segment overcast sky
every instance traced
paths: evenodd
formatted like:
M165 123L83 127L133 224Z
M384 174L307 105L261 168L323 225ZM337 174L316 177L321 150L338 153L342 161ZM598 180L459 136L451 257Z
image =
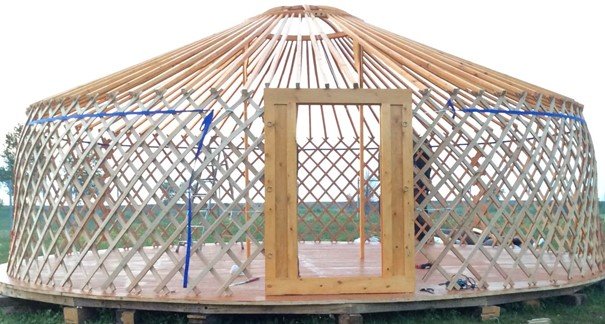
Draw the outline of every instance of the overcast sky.
M97 1L19 1L0 1L0 92L2 100L2 115L0 119L0 140L4 143L4 134L26 118L25 110L29 104L82 84L228 28L248 18L276 6L303 4L299 1L142 1L113 0ZM599 170L605 170L605 94L603 80L605 73L605 11L598 1L469 1L333 1L325 0L314 4L338 7L370 23L431 46L573 98L586 106L584 112L595 146ZM605 198L605 175L599 179L599 198Z

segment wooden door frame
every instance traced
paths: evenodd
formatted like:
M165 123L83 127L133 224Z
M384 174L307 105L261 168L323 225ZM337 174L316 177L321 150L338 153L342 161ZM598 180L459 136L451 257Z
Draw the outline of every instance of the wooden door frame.
M400 293L415 291L414 240L413 156L411 91L399 89L265 89L264 97L265 147L265 230L264 237L265 259L265 295L379 293ZM380 208L381 218L382 272L380 276L370 277L365 276L341 277L300 278L298 270L298 259L297 162L296 125L297 108L299 104L380 105L380 175L381 187Z

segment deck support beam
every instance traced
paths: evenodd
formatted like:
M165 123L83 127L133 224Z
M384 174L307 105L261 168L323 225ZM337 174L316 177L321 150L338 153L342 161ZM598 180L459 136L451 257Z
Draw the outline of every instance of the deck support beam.
M361 314L355 313L353 314L339 314L337 318L338 320L338 324L363 324L363 317Z
M64 320L65 324L83 324L89 319L91 319L93 310L91 308L83 307L64 307L63 310Z
M115 312L115 323L118 324L134 324L138 322L137 319L137 313L135 310L127 309L117 309Z

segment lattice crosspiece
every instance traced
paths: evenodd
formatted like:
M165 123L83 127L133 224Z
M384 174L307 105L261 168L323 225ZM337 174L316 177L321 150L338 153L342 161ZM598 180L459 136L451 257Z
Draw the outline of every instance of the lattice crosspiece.
M54 117L96 114L100 116L26 124L16 156L14 224L7 273L13 278L35 286L82 292L173 296L184 292L201 295L238 294L239 280L263 276L264 164L263 88L409 88L413 95L417 256L434 263L421 280L449 281L451 290L462 275L474 276L481 287L510 287L517 283L545 286L601 274L604 254L602 227L598 214L595 156L587 126L581 120L583 107L569 98L491 70L374 27L338 9L312 6L274 8L241 24L161 56L32 105L28 110L28 122ZM313 128L313 138L299 137L299 210L307 210L300 222L302 230L301 241L355 241L359 224L359 200L366 200L365 235L368 239L381 231L373 196L379 195L377 138L370 134L378 120L369 108L360 124L357 107L338 115L327 105L306 126L300 125L301 133ZM191 174L196 180L193 216L195 223L189 288L182 289L184 253L176 250L186 228L186 189ZM199 162L193 161L202 119L211 109L216 113ZM359 175L359 138L363 138L367 175ZM359 197L360 186L367 187L367 196ZM337 187L321 179L331 179Z

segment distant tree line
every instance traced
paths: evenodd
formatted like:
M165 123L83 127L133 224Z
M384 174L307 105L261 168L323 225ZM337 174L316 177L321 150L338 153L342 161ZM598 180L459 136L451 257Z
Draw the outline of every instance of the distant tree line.
M4 147L0 155L4 165L0 167L0 183L7 187L9 198L9 205L13 207L13 182L14 170L17 147L20 135L23 128L23 124L19 124L10 132L6 134L5 138Z

